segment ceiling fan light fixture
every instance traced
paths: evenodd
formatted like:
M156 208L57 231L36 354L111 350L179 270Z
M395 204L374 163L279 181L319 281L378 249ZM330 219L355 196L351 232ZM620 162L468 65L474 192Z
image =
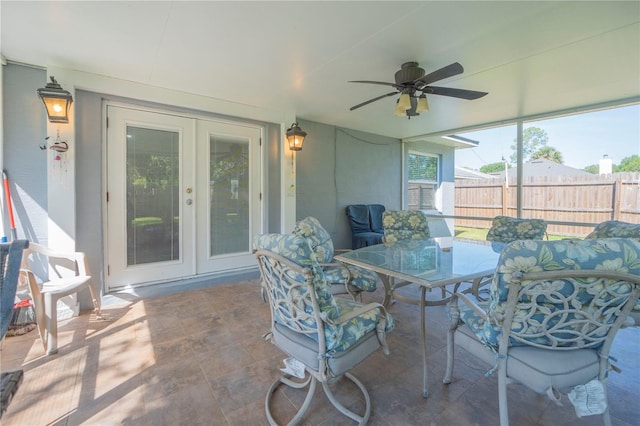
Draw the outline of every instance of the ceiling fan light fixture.
M394 110L394 115L399 116L405 116L407 110L412 108L410 95L407 93L402 93L398 99L396 105L395 112Z
M420 95L417 101L416 112L419 113L429 112L429 107L427 99L425 94L421 94L423 95Z
M407 93L402 93L399 98L398 102L398 106L404 109L405 110L409 109L412 107L411 102L411 96Z
M396 106L394 111L394 115L397 116L401 117L405 115L406 111L406 109L405 109L400 106L399 99L396 102Z

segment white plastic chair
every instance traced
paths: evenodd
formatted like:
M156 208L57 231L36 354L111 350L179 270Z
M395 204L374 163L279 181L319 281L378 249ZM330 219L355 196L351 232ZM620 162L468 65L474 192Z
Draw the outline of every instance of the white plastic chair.
M35 243L30 243L28 248L24 250L21 271L21 279L26 280L33 300L38 328L42 343L48 355L57 353L57 303L60 298L77 293L86 288L90 291L96 314L100 317L100 300L93 287L87 259L85 254L81 252L59 252ZM34 271L42 271L43 277L39 277Z

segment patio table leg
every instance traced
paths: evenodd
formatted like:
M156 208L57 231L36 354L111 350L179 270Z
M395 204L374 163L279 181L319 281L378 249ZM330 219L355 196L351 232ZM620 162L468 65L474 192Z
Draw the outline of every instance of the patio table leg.
M421 340L423 355L423 396L425 399L428 398L428 390L427 386L428 378L427 359L426 348L426 323L425 325L426 315L425 311L426 303L426 287L421 286L420 308L421 318Z
M382 303L386 310L393 301L393 290L391 286L390 279L389 275L384 274L379 272L377 273L381 280L383 284L385 292L384 298Z

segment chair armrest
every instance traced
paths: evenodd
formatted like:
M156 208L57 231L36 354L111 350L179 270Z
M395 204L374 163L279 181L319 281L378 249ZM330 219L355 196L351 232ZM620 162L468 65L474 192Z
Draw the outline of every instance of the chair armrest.
M351 279L351 273L349 269L344 263L338 262L329 262L327 263L320 263L321 268L322 267L329 266L335 267L339 267L347 277L347 282L346 280L345 284L349 282Z
M334 253L344 253L352 251L352 249L334 249Z
M454 293L451 297L451 308L459 311L458 301L461 301L468 307L477 315L482 318L486 321L488 321L488 316L484 309L476 303L465 294L461 293Z
M54 249L35 243L31 243L25 252L39 254L45 256L50 259L61 259L76 263L75 264L75 269L76 275L83 276L90 276L88 259L84 252L62 251Z
M352 319L374 309L380 309L382 314L387 315L388 313L382 304L373 302L365 305L363 305L358 308L353 310L346 314L332 320L326 318L322 318L324 322L331 325L336 325L347 322Z

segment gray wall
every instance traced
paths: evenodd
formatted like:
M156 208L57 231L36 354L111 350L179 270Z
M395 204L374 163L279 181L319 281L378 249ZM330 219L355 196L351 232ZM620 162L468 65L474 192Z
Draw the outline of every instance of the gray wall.
M351 248L351 233L345 212L345 207L350 204L383 204L388 209L401 209L401 199L402 184L401 165L402 147L401 140L299 119L299 126L308 133L302 150L296 154L297 181L296 196L296 215L297 221L309 215L316 217L331 235L336 248Z
M47 208L47 159L54 152L50 150L40 150L39 145L45 143L46 129L46 117L44 105L36 93L37 89L46 85L46 70L8 63L3 70L3 148L4 162L3 167L9 178L12 202L17 235L18 239L26 239L48 245ZM4 209L3 226L0 236L11 237L9 219L6 209ZM56 135L50 135L52 142Z
M40 150L39 145L45 141L47 123L44 107L35 91L46 84L46 70L13 64L8 64L3 70L3 122L4 128L3 143L4 167L10 179L15 219L18 236L48 246L47 169L48 156L53 155L51 150ZM103 117L103 102L107 96L77 89L74 98L75 107L74 124L76 132L75 140L70 149L75 150L76 174L75 188L76 210L76 249L87 253L95 285L101 289L104 275L103 196ZM258 123L264 126L266 147L265 166L266 170L265 197L267 216L265 220L266 232L279 232L281 219L280 163L279 158L281 146L280 124ZM109 96L109 100L125 102L205 116L228 118L229 117L137 101L120 97ZM11 236L9 222L5 209L4 230L0 230L0 235ZM81 308L91 307L88 293L80 296Z
M76 102L75 114L76 176L76 249L85 252L88 258L92 274L102 284L104 280L103 226L102 181L103 174L102 159L102 97L94 93L76 90L74 103Z

